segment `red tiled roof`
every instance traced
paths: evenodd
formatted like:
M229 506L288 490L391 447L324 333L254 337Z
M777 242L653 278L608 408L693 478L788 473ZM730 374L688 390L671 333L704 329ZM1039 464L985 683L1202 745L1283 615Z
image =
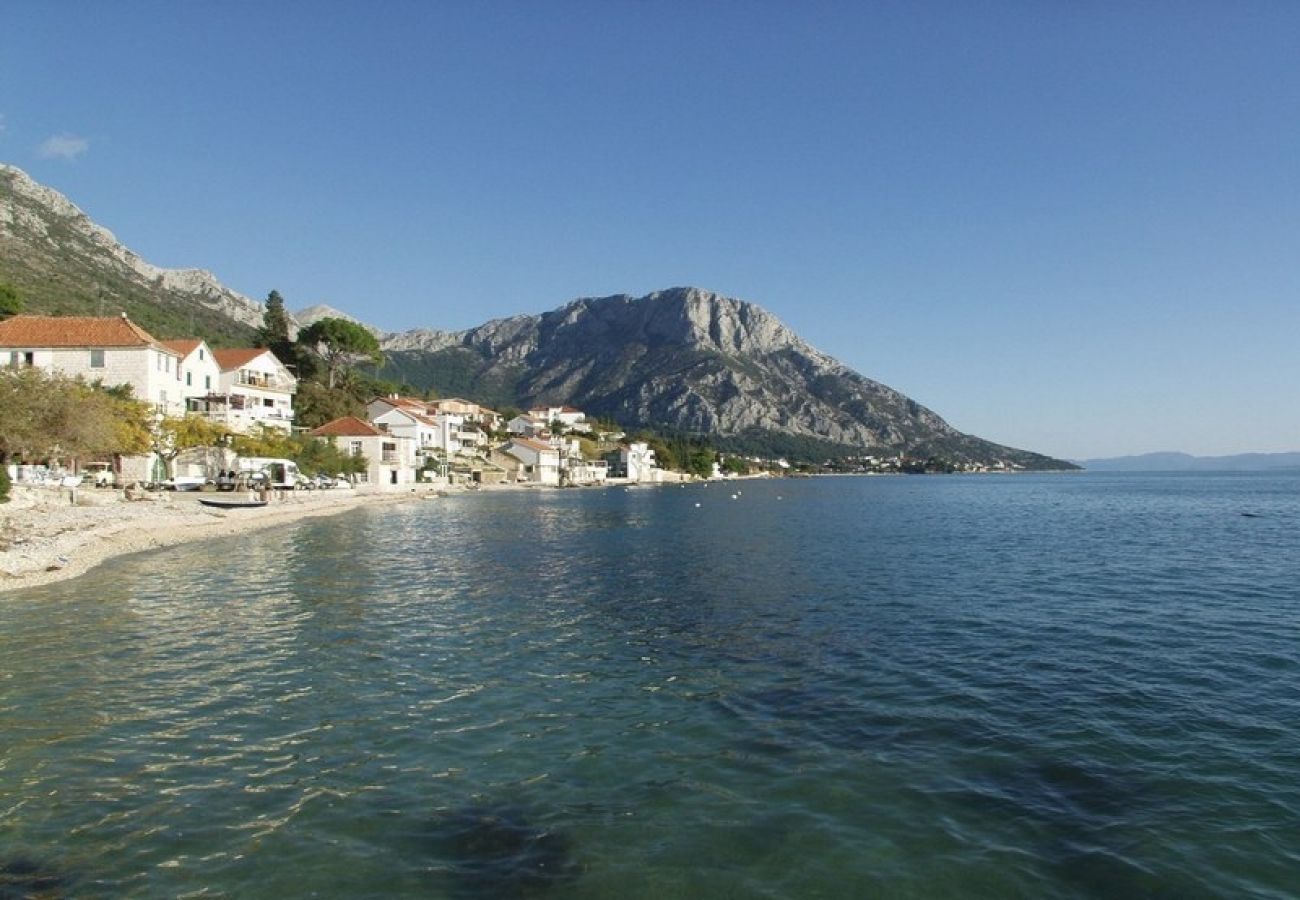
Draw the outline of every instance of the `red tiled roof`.
M263 354L267 354L271 352L265 348L241 348L237 349L213 349L213 356L222 371L228 371L240 368Z
M26 348L103 348L152 347L173 352L154 337L124 316L114 317L53 317L29 315L16 315L0 323L0 346Z
M385 433L354 416L347 416L336 419L321 426L310 432L311 436L316 437L341 436L378 436Z
M203 343L201 339L181 339L162 341L162 345L178 353L183 357L187 356L200 346Z

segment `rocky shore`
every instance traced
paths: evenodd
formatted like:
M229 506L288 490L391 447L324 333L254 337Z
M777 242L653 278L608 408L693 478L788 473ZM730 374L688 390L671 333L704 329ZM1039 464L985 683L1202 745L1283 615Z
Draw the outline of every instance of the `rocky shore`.
M68 488L14 486L10 502L0 506L0 593L76 577L111 557L207 538L238 534L308 518L337 514L362 505L416 500L436 489L428 486L399 493L340 490L289 493L261 508L226 510L210 508L197 503L199 496L230 496L181 492L153 494L142 500L127 500L122 491L77 488L75 497Z

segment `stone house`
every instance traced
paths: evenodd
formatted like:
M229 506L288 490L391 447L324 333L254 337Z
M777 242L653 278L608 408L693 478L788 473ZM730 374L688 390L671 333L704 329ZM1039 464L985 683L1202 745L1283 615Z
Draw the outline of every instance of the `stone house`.
M185 408L180 354L155 338L123 314L117 317L59 317L16 315L0 323L0 363L12 366L34 366L73 377L80 376L89 381L100 381L106 386L129 386L136 398L151 404L163 415L181 415Z

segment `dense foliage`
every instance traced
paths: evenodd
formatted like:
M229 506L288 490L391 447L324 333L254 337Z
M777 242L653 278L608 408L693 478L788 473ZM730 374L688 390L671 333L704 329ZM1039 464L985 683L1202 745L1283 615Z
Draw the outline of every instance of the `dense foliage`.
M298 345L306 354L305 359L314 363L324 371L326 385L331 389L346 381L350 372L363 363L379 365L383 360L378 341L374 334L363 326L345 319L337 318L324 318L316 321L299 333Z
M24 311L24 304L18 292L12 285L5 283L0 283L0 320Z
M53 458L70 460L117 454L129 455L145 452L151 445L149 408L131 397L128 389L105 389L98 385L32 367L0 370L0 465L16 458L36 463Z

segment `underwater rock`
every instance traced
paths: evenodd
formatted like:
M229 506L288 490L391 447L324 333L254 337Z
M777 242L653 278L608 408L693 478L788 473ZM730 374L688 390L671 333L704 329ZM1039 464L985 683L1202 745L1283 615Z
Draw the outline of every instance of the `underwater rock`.
M70 881L67 877L34 860L22 856L0 862L0 900L57 900L63 896Z
M430 823L436 851L446 860L445 869L450 875L455 896L467 898L511 898L543 896L576 876L579 868L571 853L570 840L560 832L537 825L519 809L508 807L473 805L452 811Z

